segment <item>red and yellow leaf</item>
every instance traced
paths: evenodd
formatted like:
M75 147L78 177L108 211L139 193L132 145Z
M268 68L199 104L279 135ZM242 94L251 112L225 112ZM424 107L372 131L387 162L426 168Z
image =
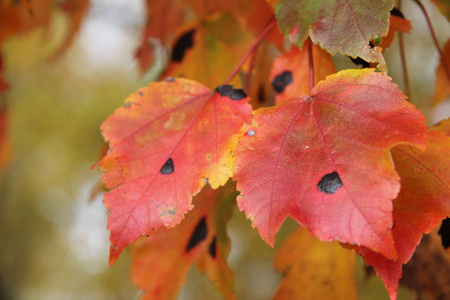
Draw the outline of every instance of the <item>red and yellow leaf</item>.
M310 93L308 59L308 50L306 47L301 50L293 46L289 52L280 56L274 60L270 78L269 78L276 93L275 100L277 104L282 102L291 98L309 94ZM324 79L328 76L336 72L331 56L317 45L313 45L314 73L315 84Z
M405 101L405 97L389 77L375 72L371 69L341 71L328 77L313 88L311 97L303 96L285 101L278 106L254 110L252 124L243 128L244 133L236 148L236 169L234 177L241 194L238 198L238 205L252 221L262 237L268 244L273 245L275 236L281 225L287 217L293 218L322 240L327 241L335 239L341 242L365 246L393 259L397 257L392 236L392 202L400 189L399 176L395 171L389 149L398 144L407 143L422 148L425 144L427 129L422 114L411 104Z
M291 37L294 44L301 48L308 35L314 42L333 55L337 53L354 57L360 57L368 62L379 63L378 68L384 72L388 71L383 56L379 47L370 47L369 42L376 36L385 37L388 33L390 12L393 7L393 0L367 0L363 1L357 0L318 1L314 0L279 0L276 9L276 14L280 30L287 36Z
M141 235L148 234L161 227L175 227L183 218L184 214L192 208L191 199L208 182L214 189L224 184L232 174L232 167L234 159L231 155L242 123L250 121L251 108L244 93L229 86L219 86L215 93L199 83L185 79L168 78L165 82L151 83L128 97L124 106L118 109L101 126L103 135L110 145L111 150L99 163L103 173L103 181L111 191L105 195L104 202L109 209L108 227L111 231L111 242L110 263L113 264L125 246L131 243Z
M213 190L208 187L194 198L195 207L178 226L169 230L162 228L148 237L141 237L132 246L132 264L131 273L132 283L145 292L141 299L176 299L180 288L185 280L187 273L193 263L197 262L203 272L207 273L211 280L226 299L234 299L233 290L234 275L227 265L227 258L230 248L229 240L226 234L225 223L231 215L232 209L231 202L226 199L222 200L225 195L221 190ZM221 205L221 201L228 201L225 205Z
M435 92L433 105L437 105L446 99L450 96L450 80L449 75L444 68L444 64L446 64L448 70L450 71L450 39L446 44L443 50L443 55L444 57L440 59L440 63L436 73Z
M357 295L355 272L355 257L353 252L345 249L337 242L326 243L318 241L316 238L312 237L306 229L300 228L289 237L277 254L275 262L275 268L282 273L284 277L278 290L274 298L275 300L300 299L338 299L357 300Z
M364 257L367 264L373 266L378 274L383 280L391 299L396 299L399 280L402 274L402 265L408 262L422 238L423 234L428 233L440 225L441 221L450 215L450 180L448 174L450 167L450 137L446 133L435 129L428 134L426 150L422 151L412 146L400 145L392 149L396 169L401 178L402 188L394 204L393 216L394 220L393 235L398 256L398 260L389 260L380 254L364 248L356 250ZM445 120L445 126L450 127L450 120ZM450 135L450 129L446 132Z

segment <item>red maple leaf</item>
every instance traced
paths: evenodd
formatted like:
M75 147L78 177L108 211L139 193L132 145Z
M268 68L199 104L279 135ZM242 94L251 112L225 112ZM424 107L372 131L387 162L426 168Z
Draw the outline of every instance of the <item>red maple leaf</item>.
M326 241L335 239L341 242L366 246L392 259L397 257L391 231L392 223L392 202L400 189L399 177L395 170L389 149L398 144L407 143L423 148L427 131L422 114L411 104L405 101L405 97L389 77L375 72L371 69L343 71L328 77L313 88L311 97L303 96L285 101L275 107L255 110L252 124L243 128L245 133L236 147L236 171L234 177L241 194L238 198L238 206L250 218L264 240L273 245L276 233L285 219L289 216L308 228L313 234Z
M109 142L111 150L99 163L103 172L103 181L111 191L105 195L104 201L110 212L108 227L111 231L111 242L110 263L113 264L125 246L131 243L141 235L148 234L163 226L169 228L178 224L192 207L191 202L192 196L198 193L207 182L214 188L224 184L232 174L233 159L231 155L242 123L250 121L251 108L248 104L248 99L242 90L233 89L232 86L219 86L214 93L204 86L192 80L168 78L165 82L151 83L126 99L126 103L104 122L101 127L105 140Z

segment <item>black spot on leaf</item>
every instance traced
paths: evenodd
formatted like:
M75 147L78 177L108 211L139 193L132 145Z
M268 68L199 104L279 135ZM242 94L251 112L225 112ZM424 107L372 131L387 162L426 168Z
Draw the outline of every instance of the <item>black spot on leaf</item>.
M350 57L351 61L356 65L360 65L364 68L369 68L371 63L367 62L359 57L355 58Z
M182 35L176 42L172 50L171 61L177 62L181 62L182 61L186 51L191 48L193 47L193 36L195 32L195 30L190 30Z
M214 260L216 257L216 248L217 240L217 236L214 236L212 241L211 242L208 247L208 252Z
M223 85L216 88L215 91L221 95L221 96L228 97L232 100L240 100L247 97L247 96L243 90L241 89L234 89L232 85Z
M190 238L185 250L186 253L189 252L192 248L196 247L199 243L205 239L207 235L207 228L206 219L204 216L199 222Z
M141 96L144 96L144 93L141 91L140 91L137 93Z
M332 172L332 173L324 175L317 185L317 187L320 191L328 194L332 194L336 192L338 188L342 187L344 185L343 184L337 172Z
M394 7L391 11L390 10L391 15L397 16L402 18L405 19L404 16L400 10Z
M291 71L286 71L278 75L273 79L272 84L273 88L277 94L281 93L285 90L286 86L290 84L293 80Z
M175 78L173 77L167 77L163 80L166 82L174 82L175 80Z
M447 217L447 218L442 221L442 224L438 232L439 235L441 235L441 241L444 248L446 249L450 247L450 218Z
M162 167L161 166L160 172L165 175L172 174L174 171L174 164L172 159L170 157Z

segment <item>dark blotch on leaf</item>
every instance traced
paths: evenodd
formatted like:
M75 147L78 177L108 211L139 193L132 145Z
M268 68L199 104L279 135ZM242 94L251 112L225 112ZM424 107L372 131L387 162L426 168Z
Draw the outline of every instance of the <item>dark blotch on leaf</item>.
M141 96L144 96L144 93L141 91L140 91L137 93Z
M336 192L338 188L342 187L344 185L343 184L337 172L332 172L332 173L324 175L317 185L317 187L320 191L328 194L332 194Z
M208 250L208 252L214 260L216 257L216 248L217 240L217 236L214 236L213 239L209 245Z
M272 84L273 88L277 94L281 93L285 90L286 86L293 82L292 76L292 72L290 71L286 71L278 75L273 79Z
M174 172L174 166L173 161L170 157L166 162L161 168L160 171L161 173L166 175L171 174Z
M215 91L221 95L221 96L228 97L232 100L240 100L247 97L247 96L243 90L241 89L234 89L232 85L223 85L216 88Z
M205 239L207 235L207 228L206 219L204 216L199 222L190 238L185 250L186 253L190 251L190 250L198 245L201 241L205 240Z
M447 217L447 218L442 221L442 224L438 232L439 235L441 235L441 241L444 248L446 249L450 247L450 218Z
M397 16L402 18L405 19L404 16L400 10L394 7L391 11L391 13L390 11L391 15Z
M193 35L195 32L195 30L190 30L182 35L177 41L174 46L172 50L171 61L180 62L182 61L186 51L191 48L193 47Z
M364 68L368 68L370 67L370 63L367 62L359 57L355 58L350 57L351 61L356 65L360 65Z

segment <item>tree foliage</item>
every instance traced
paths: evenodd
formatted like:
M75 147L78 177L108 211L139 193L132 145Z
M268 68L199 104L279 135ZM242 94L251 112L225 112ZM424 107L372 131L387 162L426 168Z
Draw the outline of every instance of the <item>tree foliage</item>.
M444 120L430 130L425 125L426 119L387 75L388 67L383 54L398 32L409 32L411 25L391 0L301 0L245 1L147 0L147 21L136 56L143 73L155 63L154 46L159 43L167 52L167 60L159 80L137 90L100 127L109 150L98 163L106 190L103 201L109 211L108 224L111 244L109 262L113 265L127 245L132 245L132 282L144 292L142 299L175 299L191 265L195 263L211 280L225 299L234 299L233 274L227 263L230 245L226 225L236 203L269 246L273 246L278 231L289 216L302 226L287 239L276 259L274 267L285 275L274 299L327 298L356 298L354 267L354 253L363 257L383 281L391 299L396 299L403 266L411 259L424 234L431 232L450 214L450 136L450 120ZM0 45L9 37L46 24L49 19L49 0L32 2L0 1ZM55 60L65 51L81 25L90 2L86 0L70 0L60 7L70 18L69 34L50 59ZM448 100L450 48L448 41L441 53L435 88L434 104ZM347 56L365 68L337 71L332 58L337 54ZM9 150L5 130L0 130L0 144ZM0 92L12 87L0 74ZM448 16L447 6L437 1L438 7ZM10 152L1 158L2 166ZM2 109L2 124L7 121Z

